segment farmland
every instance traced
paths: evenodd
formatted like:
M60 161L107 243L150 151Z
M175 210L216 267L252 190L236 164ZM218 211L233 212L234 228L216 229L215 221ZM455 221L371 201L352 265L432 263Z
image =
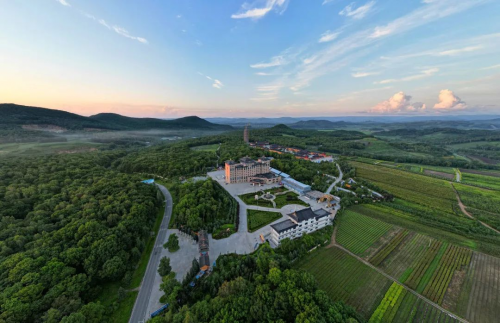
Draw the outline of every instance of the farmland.
M500 174L490 173L488 174L493 174L497 176L488 175L476 174L471 173L462 171L462 183L476 186L489 189L500 191Z
M352 252L360 256L364 255L368 248L369 248L392 228L392 226L385 223L352 211L346 211L341 215L339 222L339 227L336 238L340 244Z
M446 212L453 212L454 205L456 204L456 198L451 185L447 182L437 179L425 176L414 174L401 170L355 162L351 162L356 169L356 175L373 183L383 189L393 193L396 197Z
M370 256L369 262L392 277L398 280L399 284L393 283L370 317L370 322L394 322L427 321L443 322L453 319L436 308L427 304L403 288L400 284L404 284L429 300L443 307L448 310L474 322L496 322L496 314L500 309L500 271L500 259L476 252L470 249L408 230L400 230L387 241L387 236L380 236L379 241L374 241L372 247L366 247L366 240L362 242L363 249L371 249L376 246L377 251ZM361 215L356 212L348 211L350 222L342 218L338 226L337 241L341 232L351 232L354 237L362 237L364 233L354 234L360 230L353 225L361 222L364 228L368 227L381 226L375 222L363 221ZM350 231L343 226L353 226ZM352 251L358 249L351 247Z
M368 319L382 299L390 285L391 281L373 269L360 262L356 259L337 248L325 248L311 254L300 262L299 268L308 271L316 277L319 287L327 292L327 293L334 301L342 301L354 307Z
M281 218L282 217L281 213L275 212L271 212L256 210L252 210L248 209L247 212L247 216L248 228L249 232L253 232Z
M462 201L469 211L480 220L490 225L500 231L500 192L459 184L454 184L455 187Z

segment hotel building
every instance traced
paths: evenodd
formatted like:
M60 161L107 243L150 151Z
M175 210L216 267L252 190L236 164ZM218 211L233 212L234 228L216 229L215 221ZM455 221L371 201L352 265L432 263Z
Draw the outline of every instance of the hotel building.
M225 166L225 183L239 183L252 182L262 184L280 183L281 179L281 176L275 174L270 171L270 164L271 158L263 157L260 158L256 161L248 157L240 158L240 163L236 163L233 161L226 161Z

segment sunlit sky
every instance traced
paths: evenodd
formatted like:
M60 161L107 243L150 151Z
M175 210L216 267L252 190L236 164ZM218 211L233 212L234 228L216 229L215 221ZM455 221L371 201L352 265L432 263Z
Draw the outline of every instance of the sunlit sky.
M0 102L21 104L66 110L84 115L111 112L132 116L175 117L190 115L206 117L274 117L281 116L402 115L500 114L500 1L492 0L346 0L216 0L0 0Z

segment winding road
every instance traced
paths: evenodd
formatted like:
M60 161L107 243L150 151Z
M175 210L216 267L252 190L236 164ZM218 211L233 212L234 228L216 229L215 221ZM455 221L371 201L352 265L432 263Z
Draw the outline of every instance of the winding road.
M337 184L342 180L343 176L342 170L338 164L336 164L337 167L339 171L339 176L337 178L333 176L329 175L326 176L329 176L331 178L335 178L335 180L330 186L326 192L326 194L330 194L333 189L335 186Z
M149 302L154 285L155 278L161 255L162 245L165 239L171 216L172 213L173 203L171 195L167 189L163 185L156 184L164 196L165 198L165 207L164 216L158 234L156 238L154 247L148 263L146 271L142 281L136 301L130 318L129 323L135 323L144 322L150 317L146 317Z

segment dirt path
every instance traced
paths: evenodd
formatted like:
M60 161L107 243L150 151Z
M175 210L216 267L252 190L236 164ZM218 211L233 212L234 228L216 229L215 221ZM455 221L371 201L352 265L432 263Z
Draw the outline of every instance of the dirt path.
M462 202L458 193L453 184L453 183L450 182L450 183L453 188L457 198L458 204L462 212L467 216L472 219L476 220L480 223L485 227L494 231L499 234L500 234L500 231L499 231L487 224L477 219L469 213L466 209L466 207Z

